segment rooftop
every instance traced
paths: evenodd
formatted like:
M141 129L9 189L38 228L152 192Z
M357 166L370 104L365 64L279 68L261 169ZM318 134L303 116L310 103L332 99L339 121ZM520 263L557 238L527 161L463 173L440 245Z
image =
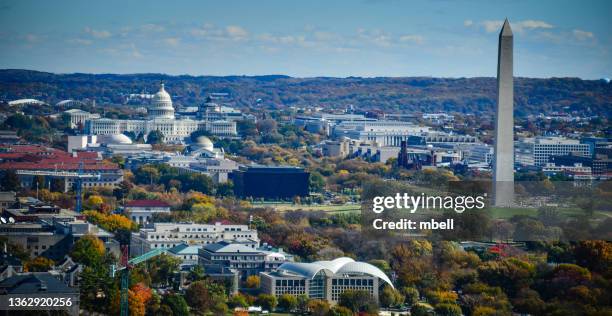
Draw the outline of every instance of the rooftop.
M167 203L163 201L157 200L133 200L128 202L127 202L125 206L128 207L169 207L171 206Z
M41 272L37 273L30 273L13 276L6 279L0 282L0 293L15 294L51 293L62 293L78 294L78 289L70 288L51 274L47 272Z

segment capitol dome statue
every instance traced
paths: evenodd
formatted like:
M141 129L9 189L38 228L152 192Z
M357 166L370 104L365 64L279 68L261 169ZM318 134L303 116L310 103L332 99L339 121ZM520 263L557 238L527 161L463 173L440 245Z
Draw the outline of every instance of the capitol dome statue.
M174 119L174 109L172 103L171 97L168 92L165 91L164 85L162 82L161 85L160 90L153 96L152 100L152 104L148 110L148 116L151 118Z

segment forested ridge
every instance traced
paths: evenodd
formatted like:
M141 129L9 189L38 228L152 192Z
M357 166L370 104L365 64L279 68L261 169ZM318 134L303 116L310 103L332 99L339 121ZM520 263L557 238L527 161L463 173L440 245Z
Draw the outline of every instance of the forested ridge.
M319 106L325 108L344 108L352 104L356 108L364 110L378 110L386 112L415 112L449 111L468 113L493 113L496 95L496 79L489 77L465 78L391 77L363 78L359 77L335 78L330 77L296 78L279 75L255 76L173 76L161 74L57 74L25 70L0 70L0 100L7 101L22 98L36 98L53 104L64 99L95 99L97 103L120 104L125 102L125 95L144 92L153 93L157 91L159 82L163 80L176 103L187 105L194 105L202 102L207 94L213 92L227 92L237 106L253 106L259 98L258 106L270 107L301 106ZM547 79L515 78L515 113L520 116L558 111L568 113L573 111L584 116L610 116L612 109L612 84L602 80L583 80L576 78L551 78Z

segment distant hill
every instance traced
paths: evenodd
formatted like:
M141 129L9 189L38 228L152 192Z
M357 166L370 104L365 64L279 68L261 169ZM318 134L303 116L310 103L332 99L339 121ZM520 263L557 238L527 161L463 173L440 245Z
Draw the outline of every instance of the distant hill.
M7 101L22 98L37 98L52 104L63 99L94 99L98 102L120 104L124 102L124 94L144 92L153 93L157 91L159 82L163 80L176 102L187 105L194 105L202 102L208 92L227 92L238 106L253 106L256 99L262 99L260 106L273 107L296 106L318 106L329 108L343 108L352 103L357 109L378 110L387 112L438 111L452 111L468 113L493 113L496 95L496 78L463 78L393 77L363 78L358 77L338 78L325 77L309 78L295 78L279 75L255 76L172 76L161 74L131 74L127 75L105 74L57 74L33 71L31 70L0 70L0 101ZM555 111L576 111L583 115L597 115L609 117L612 111L612 84L601 80L583 80L575 78L555 78L545 79L515 78L515 111L517 115L548 113Z

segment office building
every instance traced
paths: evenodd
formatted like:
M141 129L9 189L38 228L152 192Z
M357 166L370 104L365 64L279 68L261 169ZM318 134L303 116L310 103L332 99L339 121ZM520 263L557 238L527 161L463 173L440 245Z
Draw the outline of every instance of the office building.
M363 262L357 262L350 258L342 257L329 261L319 261L311 263L295 262L282 263L275 271L260 273L261 283L261 290L265 293L279 297L285 294L296 295L306 295L311 299L317 299L326 300L335 305L344 291L349 290L363 290L369 292L377 302L382 285L394 286L385 273L373 265Z
M201 245L210 244L222 241L240 242L254 248L259 247L259 239L256 230L250 229L248 225L228 224L218 222L213 224L177 223L153 223L151 227L142 228L136 233L132 233L130 252L131 256L137 256L157 248L169 249L186 242L190 245Z
M84 128L86 121L100 118L100 114L93 114L89 112L78 109L70 109L62 112L62 116L69 122L69 127L73 129L76 128Z
M246 280L247 276L256 275L262 272L271 271L277 268L287 261L292 260L292 256L285 254L282 250L276 251L264 250L242 243L222 241L221 242L205 245L199 249L198 258L198 263L203 267L205 271L210 270L230 271L238 274L240 280Z
M402 141L407 139L410 136L419 135L430 132L430 128L425 126L419 126L412 123L399 121L344 121L334 126L333 135L338 138L346 137L352 139L360 141L372 141L381 146L394 146L399 147Z
M153 215L157 213L161 213L170 214L170 205L164 201L156 200L133 200L125 203L124 211L132 221L137 223L142 226L150 224L152 219Z
M536 166L540 167L548 163L551 156L560 156L572 154L576 156L590 157L590 148L589 144L583 144L576 140L560 137L541 137L525 138L517 141L515 147L516 162L518 165L529 166Z
M290 199L297 196L301 197L309 195L309 173L298 167L249 165L232 172L231 177L234 184L234 193L240 197L246 197L270 199Z
M113 239L113 235L97 226L80 219L74 218L67 219L58 217L50 220L41 220L37 222L19 222L12 224L0 224L0 235L7 237L9 242L20 246L29 253L31 257L43 256L56 261L62 259L71 249L74 242L83 236L88 234L93 235L102 240L105 245L106 250L119 256L119 243Z
M43 188L50 188L54 180L60 180L64 192L71 190L78 175L82 177L82 184L83 188L94 187L114 187L123 181L123 173L117 164L103 161L97 152L80 152L70 153L53 148L37 145L5 145L0 148L0 172L13 169L19 177L22 187L33 188L34 180L39 176L43 177Z

